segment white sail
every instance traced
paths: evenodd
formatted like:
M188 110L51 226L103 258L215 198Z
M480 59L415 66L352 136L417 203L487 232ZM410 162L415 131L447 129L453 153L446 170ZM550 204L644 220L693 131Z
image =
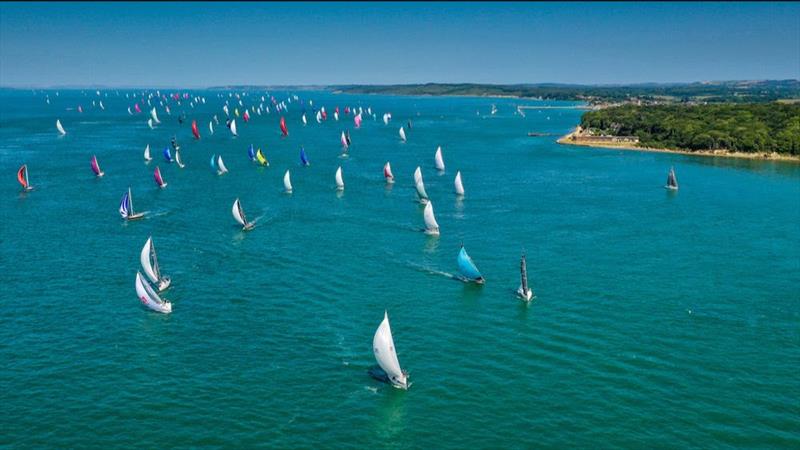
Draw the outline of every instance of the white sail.
M154 129L154 127L152 118L149 118L147 122L148 125L150 129Z
M175 153L175 160L180 169L185 167L185 166L182 161L179 150L176 150Z
M228 172L228 170L224 164L224 163L220 154L217 159L218 173L219 174L223 174Z
M232 208L232 212L233 216L238 223L244 227L247 226L246 220L243 216L239 199L237 198L234 202Z
M406 389L408 388L407 376L402 370L399 363L388 318L388 313L385 312L384 318L375 333L373 340L373 350L377 363L386 374L390 382L395 386Z
M339 190L343 190L344 188L344 184L342 174L342 170L341 166L339 166L336 171L335 175L335 179L338 191Z
M66 134L66 132L62 125L59 118L56 122L56 127L61 136Z
M236 124L236 122L234 118L231 122L230 127L231 132L234 136L238 136Z
M144 151L144 157L145 161L151 161L152 159L150 155L150 147L148 143Z
M454 182L455 190L456 194L463 196L464 194L464 188L462 182L461 174L460 171L457 171Z
M146 242L141 251L140 256L140 262L144 271L145 275L149 278L151 282L155 283L159 283L160 276L157 272L157 267L154 267L151 261L152 245L152 236Z
M419 198L421 203L426 203L428 200L428 196L425 190L424 183L422 176L420 167L417 167L414 173L415 187Z
M384 176L388 184L389 183L394 183L394 176L392 172L390 162L387 161L387 162L384 167Z
M440 234L439 230L439 226L435 218L432 203L428 202L424 209L424 219L426 227L426 234L436 235Z
M304 113L302 116L302 121L303 125L306 125L307 123L306 115Z
M172 312L172 307L171 303L162 300L149 284L147 281L142 278L140 273L137 271L135 284L137 295L141 303L153 310L158 312L167 314Z
M401 126L399 130L399 134L402 141L405 142L406 140L406 135L403 127Z
M438 146L436 151L435 154L435 165L436 169L440 171L444 171L445 167L442 154L441 146Z
M213 121L209 121L209 126L210 134L214 135Z
M290 178L290 171L287 169L283 178L283 182L284 184L285 190L288 194L292 192L292 186Z
M157 114L156 107L153 107L151 110L151 114L150 114L152 119L155 124L160 124L160 120L158 118Z

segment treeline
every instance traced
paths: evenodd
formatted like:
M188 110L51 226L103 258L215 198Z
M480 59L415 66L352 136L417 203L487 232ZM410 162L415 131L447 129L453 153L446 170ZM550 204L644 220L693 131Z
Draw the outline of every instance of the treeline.
M582 117L581 126L607 135L639 137L640 145L649 147L694 150L712 150L723 149L742 152L774 152L800 155L800 104L763 103L759 104L656 105L641 106L627 105L587 112Z
M343 92L354 93L408 95L424 95L513 96L527 98L539 98L555 100L581 100L593 103L606 102L619 102L637 99L652 102L700 102L705 103L728 102L740 103L745 102L770 102L781 99L793 99L800 98L800 80L765 80L763 81L733 81L702 83L664 84L648 84L609 86L546 84L531 84L499 85L466 83L456 84L443 84L437 83L398 85L364 85L330 86L330 88Z

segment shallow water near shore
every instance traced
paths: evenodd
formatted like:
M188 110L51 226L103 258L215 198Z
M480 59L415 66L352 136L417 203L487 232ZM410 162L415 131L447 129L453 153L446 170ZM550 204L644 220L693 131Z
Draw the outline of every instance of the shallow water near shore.
M129 447L266 446L278 448L504 448L609 446L800 447L800 378L800 166L794 164L562 146L552 137L527 137L528 131L563 135L578 123L582 110L527 110L525 118L513 113L517 105L570 105L566 103L498 99L338 95L322 92L296 92L330 111L327 122L301 125L299 104L289 104L289 138L280 138L276 113L237 120L240 137L234 139L221 123L210 136L207 124L213 114L224 117L217 91L199 91L209 102L194 109L173 106L172 116L159 109L162 125L150 131L145 114L127 115L134 101L107 90L106 112L90 107L95 91L50 91L50 106L37 91L0 91L0 257L5 295L0 303L0 401L3 411L0 445L19 447ZM173 279L165 297L173 302L173 315L159 315L140 308L133 285L141 247L152 234L162 270ZM402 392L370 378L372 336L387 309L400 362L410 375L411 389ZM422 207L415 201L412 174L419 164L443 234L438 239L423 234ZM461 242L488 281L481 287L454 281ZM378 116L354 130L351 115L335 123L331 113L335 106L371 106ZM527 253L529 278L538 298L528 306L515 298L521 252ZM149 212L145 220L124 224L117 213L120 197L130 185L136 210ZM244 234L230 215L237 196L257 228ZM186 168L166 163L160 153L175 133ZM21 194L14 173L27 163L34 192ZM264 152L271 167L257 167L246 158L250 143ZM218 177L208 166L211 154L222 154L230 173ZM339 134L349 128L353 139L349 158L339 158ZM675 166L681 189L675 194L662 189L670 166ZM436 146L441 144L447 169L441 176L432 166ZM467 195L459 201L453 193L453 176L460 169ZM381 175L383 163L390 160L397 182L387 187ZM335 192L334 172L341 164L346 188L341 196ZM281 193L284 170L291 169L294 194ZM106 175L96 180L88 165L94 153ZM156 165L169 185L162 191L152 180ZM196 117L203 139L192 141L189 123ZM396 129L410 120L407 143L400 143ZM299 146L304 146L312 165L299 166ZM146 166L141 153L149 142L154 160ZM379 120L387 110L394 116L388 127ZM178 112L185 111L189 120L179 127ZM57 117L68 135L56 135Z

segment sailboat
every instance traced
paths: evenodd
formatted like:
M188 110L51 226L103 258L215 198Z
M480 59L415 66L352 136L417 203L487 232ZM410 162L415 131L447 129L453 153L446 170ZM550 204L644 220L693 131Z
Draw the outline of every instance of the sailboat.
M143 212L139 213L135 213L133 209L132 202L132 196L130 186L128 190L123 196L119 208L119 212L123 219L130 221L142 218L145 214Z
M288 134L288 129L286 125L285 118L281 116L279 125L283 137L287 137L289 133Z
M671 190L677 191L679 187L677 181L674 169L674 167L671 167L668 176L667 183L665 186L666 189Z
M428 202L425 206L424 211L424 219L426 227L425 233L430 235L440 236L439 226L435 218L432 203Z
M491 115L495 115L497 112L497 110L496 105L492 104L491 107Z
M253 162L257 161L256 160L255 150L253 144L250 144L249 148L248 149L248 158Z
M149 118L147 122L148 126L150 129L154 129L154 126L152 118Z
M254 224L248 222L245 215L240 203L240 200L237 198L234 202L232 208L232 212L233 216L237 222L242 225L242 231L248 231L254 228Z
M345 151L346 151L349 145L344 131L341 132L340 141L342 146Z
M292 193L293 190L290 178L290 171L287 169L283 178L283 181L286 193Z
M402 142L406 142L406 134L403 127L401 126L399 130L399 134L402 141Z
M211 135L213 135L214 134L213 121L209 121L209 130Z
M420 167L418 166L415 171L414 174L415 187L420 203L425 204L429 202L429 198L425 190L424 183L422 176Z
M529 288L528 284L526 264L526 259L524 253L521 258L520 266L521 276L521 282L520 286L517 291L517 293L522 299L526 301L530 301L534 296L533 291Z
M179 150L176 149L175 154L175 161L179 167L180 168L184 168L185 166L181 160Z
M443 160L441 146L438 146L436 151L435 154L435 166L438 171L442 171L442 173L445 169L444 161Z
M66 132L62 125L59 118L56 122L56 127L61 136L66 135Z
M301 117L302 122L304 126L307 125L307 121L305 113L303 113Z
M193 134L195 139L199 140L201 138L197 124L196 120L193 120L191 125L192 131Z
M457 171L454 182L455 190L456 194L459 196L464 196L464 189L463 185L460 171Z
M268 161L263 154L260 148L259 148L256 153L256 158L259 163L263 166L269 166L269 162Z
M145 275L149 278L151 282L157 285L159 292L163 291L169 287L171 282L170 278L162 275L159 264L158 263L156 251L151 237L149 237L142 249L140 253L140 262L144 271Z
M164 188L168 185L167 184L163 179L160 170L161 169L157 166L155 169L154 173L154 177L155 181L160 188Z
M93 155L91 161L91 167L93 172L95 173L96 177L100 177L104 176L104 172L102 171L101 170L97 161L96 155Z
M385 165L384 166L383 172L385 179L387 183L394 183L394 177L391 169L390 162L387 161Z
M168 314L172 312L172 305L171 303L160 298L153 288L149 284L141 275L137 270L135 286L137 294L141 303L145 306L154 311L161 313Z
M150 114L152 119L155 124L160 124L160 120L158 118L157 114L156 107L153 107Z
M163 151L163 155L166 161L166 162L171 163L173 162L173 159L171 155L170 151L168 147L165 147Z
M232 119L229 126L230 128L230 130L233 135L234 136L238 136L236 124L236 122L234 118L233 121Z
M23 192L28 192L33 190L33 186L30 185L28 175L28 169L26 163L19 168L18 174L18 181L22 186Z
M301 165L305 166L309 166L310 164L310 162L309 162L306 154L303 147L301 147L300 156Z
M362 120L362 116L361 113L358 113L358 114L354 116L354 125L357 129L361 127Z
M250 118L249 112L246 110L245 110L242 117L243 117L243 119L246 123L249 122Z
M144 158L146 162L150 162L152 159L150 155L150 147L148 143L144 151Z
M383 116L383 121L385 125L388 125L389 121L391 117L391 114L388 113L384 113Z
M228 172L228 170L225 165L223 160L222 159L221 155L220 154L217 158L217 169L218 167L217 173L218 175L222 175Z
M460 272L467 280L479 284L483 284L485 280L482 276L472 260L466 252L462 244L457 260Z
M387 312L385 312L384 318L374 334L373 343L373 350L376 361L385 374L385 378L395 387L403 389L408 389L409 385L408 380L408 374L401 369L397 356Z
M344 184L342 174L342 170L341 166L339 166L336 171L335 175L335 179L337 187L337 190L342 191L344 190Z

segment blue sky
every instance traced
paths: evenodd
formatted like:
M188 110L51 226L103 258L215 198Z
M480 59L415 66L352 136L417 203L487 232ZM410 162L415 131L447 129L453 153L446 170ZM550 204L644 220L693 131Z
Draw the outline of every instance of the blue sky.
M441 82L524 83L619 83L800 78L800 4L796 3L528 3L518 4L329 3L278 4L272 3L18 4L0 3L0 86L52 86L75 85L196 87L232 84L367 84Z

